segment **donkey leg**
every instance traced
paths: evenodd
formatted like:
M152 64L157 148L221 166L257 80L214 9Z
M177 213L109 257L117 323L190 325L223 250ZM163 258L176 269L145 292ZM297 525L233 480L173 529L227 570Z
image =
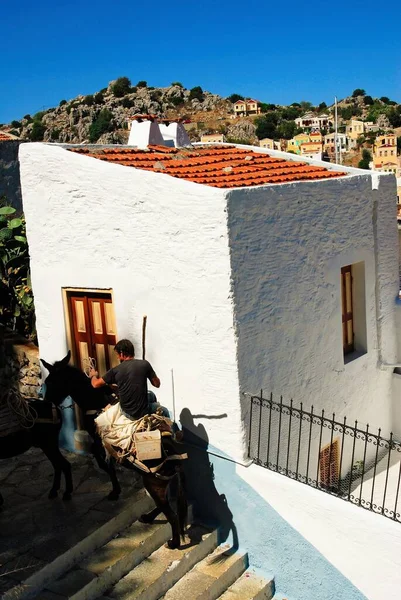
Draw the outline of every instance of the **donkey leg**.
M143 523L151 524L160 513L162 512L161 508L157 507L156 508L149 512L141 515L138 520Z
M153 511L163 512L165 515L172 529L172 539L168 540L166 546L171 549L180 548L180 528L178 516L168 503L167 496L167 488L169 484L169 480L161 480L157 479L151 475L144 475L143 480L145 488L153 499L157 508Z
M63 458L59 450L58 445L57 447L45 445L41 445L42 450L51 463L54 469L54 473L53 484L48 496L49 499L53 499L57 497L58 491L60 488L62 469L62 462L61 458Z
M63 500L67 501L71 499L71 497L73 490L72 470L71 465L67 459L61 453L61 467L64 475L65 481L65 490L63 496Z
M108 463L105 459L105 452L101 443L99 439L99 442L95 441L92 447L93 455L99 467L109 475L112 486L112 491L107 495L108 500L113 501L118 500L119 496L121 492L121 487L118 481L117 475L115 469L115 461L114 457L110 457L110 461Z

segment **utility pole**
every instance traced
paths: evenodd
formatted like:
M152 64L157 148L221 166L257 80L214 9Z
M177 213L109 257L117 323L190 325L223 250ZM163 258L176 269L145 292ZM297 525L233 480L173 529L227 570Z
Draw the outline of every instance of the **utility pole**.
M335 95L335 132L334 136L335 148L335 162L337 165L338 161L338 141L337 143L338 137L337 135L338 131L338 121L337 102L337 98Z

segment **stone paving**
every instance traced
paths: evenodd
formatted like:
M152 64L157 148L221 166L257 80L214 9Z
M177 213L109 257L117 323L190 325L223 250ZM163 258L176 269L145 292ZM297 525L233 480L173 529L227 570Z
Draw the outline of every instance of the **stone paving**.
M52 485L53 471L51 464L39 449L33 449L18 457L0 461L0 490L5 502L0 512L0 594L25 579L92 532L127 506L142 486L141 477L134 472L118 467L118 476L123 491L118 502L109 502L106 497L111 488L107 475L99 470L92 457L62 452L71 463L74 486L73 499L68 502L62 501L63 479L60 497L52 501L46 497Z

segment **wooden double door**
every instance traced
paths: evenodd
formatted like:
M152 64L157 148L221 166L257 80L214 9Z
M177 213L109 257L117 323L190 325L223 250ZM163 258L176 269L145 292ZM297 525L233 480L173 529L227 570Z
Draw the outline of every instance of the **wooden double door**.
M101 376L113 366L119 363L113 348L117 342L114 309L112 302L111 294L104 293L68 292L68 300L73 348L76 366L84 370L88 367L89 357L96 359L97 370Z

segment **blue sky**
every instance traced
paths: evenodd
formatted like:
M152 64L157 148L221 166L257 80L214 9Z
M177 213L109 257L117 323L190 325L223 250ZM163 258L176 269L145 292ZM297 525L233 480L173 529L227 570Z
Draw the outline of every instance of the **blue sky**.
M401 103L401 3L397 1L386 7L373 1L297 2L218 0L162 2L158 0L148 3L132 0L60 1L3 0L1 10L0 124L58 104L60 100L95 92L119 76L129 76L133 84L145 78L151 86L164 86L179 80L188 88L197 85L224 96L236 92L268 102L284 104L302 100L331 103L335 94L341 98L360 86L373 96L387 96Z

